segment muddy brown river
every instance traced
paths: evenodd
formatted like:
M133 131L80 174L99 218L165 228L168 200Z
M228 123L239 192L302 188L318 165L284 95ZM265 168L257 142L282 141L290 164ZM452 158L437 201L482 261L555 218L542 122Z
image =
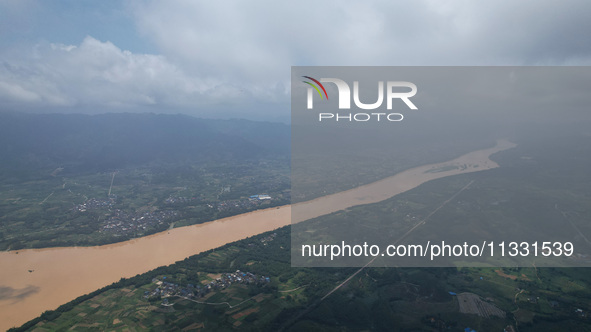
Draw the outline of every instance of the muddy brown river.
M20 250L0 253L0 331L19 325L38 316L44 311L53 309L77 297L117 281L121 278L143 273L160 266L168 265L192 255L248 237L285 226L291 223L291 205L243 214L198 225L177 228L153 235L116 244L90 247L74 247ZM485 170L499 166L488 158L491 154L516 146L510 142L500 139L495 147L472 152L450 161L413 168L376 182L343 192L300 203L306 209L298 209L297 222L357 205L378 202L413 188L427 181L453 175ZM459 166L452 170L450 166Z

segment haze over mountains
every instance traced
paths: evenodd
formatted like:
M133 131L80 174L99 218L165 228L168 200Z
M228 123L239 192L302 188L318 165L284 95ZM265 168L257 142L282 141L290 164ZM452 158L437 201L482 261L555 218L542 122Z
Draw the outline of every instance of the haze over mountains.
M93 115L67 114L42 114L0 113L0 155L2 172L7 176L22 178L33 171L44 170L50 173L57 167L63 167L65 172L110 171L115 169L152 163L200 163L269 156L289 156L290 132L288 124L256 122L245 120L206 120L183 115L141 114L109 114Z

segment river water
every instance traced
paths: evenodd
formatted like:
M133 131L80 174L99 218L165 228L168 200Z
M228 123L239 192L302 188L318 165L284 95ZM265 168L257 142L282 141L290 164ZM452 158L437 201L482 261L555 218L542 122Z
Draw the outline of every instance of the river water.
M104 246L33 249L5 252L0 252L0 330L5 330L13 326L18 326L38 316L44 311L53 309L81 295L86 294L120 279L143 273L160 266L171 264L190 256L222 245L291 224L291 205L252 212L197 225L178 228L134 240ZM382 201L430 180L458 174L486 170L499 166L488 158L491 154L516 146L508 141L500 140L495 147L472 152L450 161L416 167L379 181L343 192L298 204L294 223L357 205ZM434 171L462 165L467 166L443 171Z

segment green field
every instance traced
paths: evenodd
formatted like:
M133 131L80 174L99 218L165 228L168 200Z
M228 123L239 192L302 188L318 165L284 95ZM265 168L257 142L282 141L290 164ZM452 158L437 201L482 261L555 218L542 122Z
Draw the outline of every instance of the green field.
M500 268L494 267L399 268L395 267L345 268L341 267L327 268L291 267L291 250L290 226L224 246L113 284L43 314L14 331L46 331L70 329L179 331L184 330L223 331L244 330L265 331L461 331L468 327L481 331L500 331L509 325L519 331L591 331L591 275L588 268L550 268L532 264ZM420 228L426 237L443 229L452 230L462 239L477 231L489 237L499 230L508 230L518 238L540 233L544 225L556 224L581 242L578 232L588 235L591 212L591 180L589 173L591 150L591 136L574 134L542 139L516 138L517 147L492 156L501 168L434 180L386 201L374 204L355 207L293 226L314 229L330 226L330 232L303 232L310 242L330 243L348 232L361 236L363 228L374 227L382 230L380 240L386 243L428 216L429 226ZM162 280L189 290L189 285L205 285L237 270L268 277L270 281L263 284L233 283L190 300L172 296L153 295ZM189 191L193 188L174 179L174 173L170 173L166 189L153 204L157 206L166 200L177 186ZM149 195L138 195L127 203L136 210L150 204ZM46 192L28 197L39 205L59 183L47 185ZM226 195L232 193L223 190L227 177L211 187ZM133 193L134 178L122 181L121 186ZM244 177L234 177L247 184L251 175L247 166ZM95 177L96 182L108 183L109 173ZM236 190L240 198L249 192ZM46 202L60 196L54 193ZM469 228L465 221L473 222Z
M257 209L289 204L289 160L277 159L246 161L242 164L191 165L179 166L166 165L147 167L122 169L118 171L86 174L72 174L40 175L38 179L20 183L14 183L6 178L0 185L0 250L57 246L96 245L122 241L165 230L171 226L178 227L204 222ZM116 213L125 214L120 219L131 224L130 218L139 218L146 213L167 215L156 222L143 224L141 228L123 230L119 229L109 231L104 227ZM249 196L263 193L272 196L272 200L238 207L218 208L217 204L236 201L248 203ZM109 202L108 206L79 207L94 202Z
M210 331L252 330L273 331L283 329L288 331L319 330L340 330L353 331L367 329L380 331L433 330L459 330L469 326L479 331L497 331L508 325L517 326L520 331L591 330L591 322L586 314L591 310L591 277L587 269L481 268L369 268L356 275L347 285L324 300L319 300L338 284L357 270L349 268L291 268L289 262L289 226L281 229L234 243L114 284L43 315L17 330L52 331L70 329L76 330L165 331L184 329ZM270 282L263 284L232 284L225 288L215 290L194 300L211 304L198 303L175 296L145 296L159 287L156 282L164 280L179 285L205 285L221 275L237 271L246 271L270 277ZM503 311L506 317L484 317L459 312L458 299L448 292L471 293ZM583 310L584 315L577 313L576 309ZM163 305L165 298L169 306Z

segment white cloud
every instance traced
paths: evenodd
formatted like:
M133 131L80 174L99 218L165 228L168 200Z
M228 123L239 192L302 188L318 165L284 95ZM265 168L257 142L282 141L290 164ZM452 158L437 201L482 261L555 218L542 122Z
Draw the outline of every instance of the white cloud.
M564 5L551 1L529 0L517 2L505 0L483 2L423 0L408 2L377 1L365 2L341 1L309 1L285 2L228 0L223 3L181 0L177 1L129 1L127 9L136 22L138 32L158 50L160 54L137 54L124 50L126 45L115 45L108 41L87 37L78 45L41 43L29 48L5 49L0 52L0 103L16 108L21 104L41 109L48 106L63 107L76 111L82 108L113 111L138 109L164 112L168 110L199 113L208 110L214 112L243 111L246 116L256 108L268 108L288 114L290 71L292 65L530 65L590 64L591 44L585 42L591 29L591 22L585 17L591 8L591 2L568 0ZM84 26L70 27L85 30Z
M42 107L71 106L75 112L77 107L98 108L97 111L116 111L117 107L128 111L135 107L157 106L160 112L214 104L222 98L231 103L241 98L240 89L215 78L205 79L194 76L189 76L161 55L137 54L122 50L109 42L103 42L88 36L78 45L42 44L21 52L12 52L13 56L6 56L2 59L3 65L0 69L0 101L6 105L13 105L20 102L32 107Z
M41 99L39 95L34 92L27 90L21 86L17 84L11 84L3 82L0 82L0 95L4 99L9 100L13 102L35 102Z
M517 65L549 60L559 65L574 56L590 55L591 47L583 42L591 26L586 14L591 8L591 3L577 0L559 4L554 1L445 1L423 0L409 2L387 1L310 1L282 2L229 0L223 3L195 1L148 1L134 2L132 7L139 29L159 46L166 55L182 63L185 69L201 74L234 78L283 80L292 65Z
M188 74L227 82L253 93L268 93L267 100L277 98L277 86L289 87L290 65L383 65L394 66L417 65L538 65L585 64L591 57L591 47L581 41L591 29L585 14L591 9L591 4L584 1L570 1L564 6L551 1L489 1L485 2L428 0L408 2L376 1L359 2L347 1L310 1L282 2L229 0L223 3L195 1L145 1L133 2L130 7L134 14L139 31Z

